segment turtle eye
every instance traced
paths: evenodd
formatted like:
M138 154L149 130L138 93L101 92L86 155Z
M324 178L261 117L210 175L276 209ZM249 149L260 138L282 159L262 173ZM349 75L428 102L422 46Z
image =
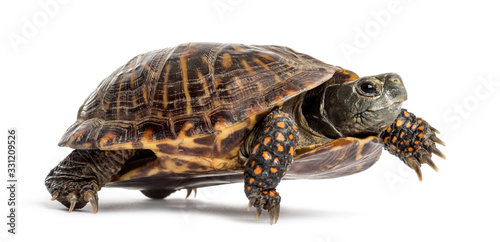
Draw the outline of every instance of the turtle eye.
M378 91L376 87L372 82L366 81L365 82L361 82L358 86L358 92L363 95L368 96L374 96L378 94Z

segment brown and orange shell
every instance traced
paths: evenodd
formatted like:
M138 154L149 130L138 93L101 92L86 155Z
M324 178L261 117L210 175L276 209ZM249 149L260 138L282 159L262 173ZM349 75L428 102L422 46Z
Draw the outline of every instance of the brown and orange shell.
M168 143L164 149L186 149L193 148L198 143L204 144L215 143L213 150L220 155L237 147L226 147L223 141L239 144L248 130L274 107L299 94L314 88L328 80L336 73L345 72L342 68L326 64L309 56L281 46L254 46L237 44L189 43L170 48L153 51L136 56L105 79L86 100L79 110L77 120L66 132L58 145L79 149L102 149L106 150L127 149L146 149ZM185 143L185 147L172 147L180 138L192 140ZM228 130L227 135L221 134Z

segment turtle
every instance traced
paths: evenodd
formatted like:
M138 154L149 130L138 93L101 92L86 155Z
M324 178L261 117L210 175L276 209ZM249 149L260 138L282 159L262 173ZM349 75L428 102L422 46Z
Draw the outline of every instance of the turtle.
M178 190L187 189L188 195L197 188L232 183L243 183L243 190L249 201L249 209L255 206L258 219L264 209L268 211L271 224L276 223L279 216L281 197L276 188L282 179L323 179L340 177L361 172L372 166L379 159L383 149L396 156L415 171L422 180L421 165L426 164L438 171L431 154L446 158L435 144L445 145L437 136L439 131L401 106L407 98L407 92L400 76L396 72L360 77L352 71L326 63L284 46L211 43L188 43L137 55L102 81L95 91L90 94L78 111L76 122L70 126L60 140L59 145L75 149L50 172L45 179L45 185L52 197L73 211L90 203L95 214L98 210L98 191L103 187L121 187L139 190L149 198L162 199Z

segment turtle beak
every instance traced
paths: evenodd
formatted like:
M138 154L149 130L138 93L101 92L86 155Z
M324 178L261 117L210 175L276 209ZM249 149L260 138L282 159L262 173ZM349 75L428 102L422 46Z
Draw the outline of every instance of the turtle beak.
M402 102L407 100L407 93L404 85L401 78L398 74L392 73L388 73L384 74L381 74L379 78L381 80L384 82L384 89L386 94L388 98L388 100L391 100L393 104L394 103Z

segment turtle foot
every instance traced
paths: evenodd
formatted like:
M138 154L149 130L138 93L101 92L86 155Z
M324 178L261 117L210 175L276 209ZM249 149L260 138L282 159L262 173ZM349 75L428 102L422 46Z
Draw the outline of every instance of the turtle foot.
M435 146L438 144L445 146L445 143L437 137L439 131L427 123L424 119L418 118L413 114L404 109L393 124L389 127L381 134L381 138L384 140L385 148L392 154L397 156L415 171L420 181L422 181L422 174L420 168L422 164L427 164L436 171L439 170L431 158L433 153L434 154L444 159L446 159L445 155Z
M256 217L258 221L260 217L263 209L268 210L270 220L270 224L276 224L278 220L279 216L280 208L280 202L281 198L278 192L274 190L270 190L268 191L263 191L259 194L249 196L249 203L248 210L250 210L252 206L256 208L257 213Z
M61 181L61 179L53 179L49 176L46 180L46 185L49 191L52 196L52 201L57 200L69 209L68 211L71 212L76 209L80 209L90 202L94 213L98 213L98 203L97 186L96 182L92 181Z

